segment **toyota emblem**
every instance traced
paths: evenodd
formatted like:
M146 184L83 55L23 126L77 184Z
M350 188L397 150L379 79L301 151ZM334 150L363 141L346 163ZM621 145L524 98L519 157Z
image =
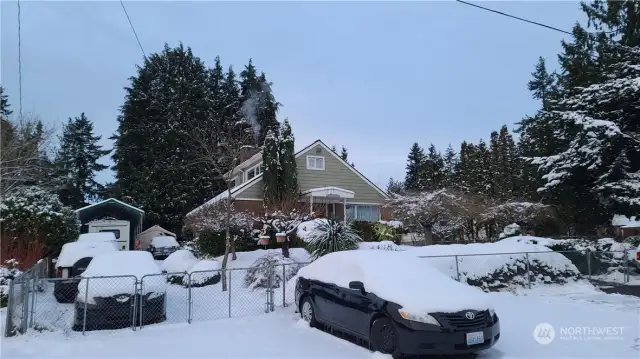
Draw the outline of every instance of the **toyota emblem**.
M472 312L467 312L466 311L465 316L468 320L473 320L475 318L475 314Z

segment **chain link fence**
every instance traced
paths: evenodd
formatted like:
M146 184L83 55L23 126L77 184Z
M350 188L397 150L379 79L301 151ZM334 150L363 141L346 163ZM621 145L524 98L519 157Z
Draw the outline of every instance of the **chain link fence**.
M226 269L226 290L222 290L222 270L192 272L166 273L138 278L134 276L108 277L82 277L66 279L52 279L44 277L40 269L26 272L12 280L9 289L5 336L10 336L25 332L29 329L71 332L84 332L94 330L129 328L136 330L155 323L180 323L256 315L274 311L275 307L287 307L295 302L295 281L298 270L309 263L289 263L257 268ZM575 280L586 279L594 282L630 284L636 280L640 286L640 273L635 264L635 252L627 251L592 252L586 251L500 253L420 257L454 279L489 291L508 290L515 287L526 288L543 285L562 284ZM418 278L421 273L407 273Z

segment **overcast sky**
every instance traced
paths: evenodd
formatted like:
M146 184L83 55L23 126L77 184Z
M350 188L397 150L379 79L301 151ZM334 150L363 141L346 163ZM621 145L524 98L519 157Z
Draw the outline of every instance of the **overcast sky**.
M384 186L390 176L403 179L409 147L416 141L425 147L432 142L443 151L450 142L457 148L462 140L476 141L504 124L511 125L539 107L525 87L539 55L544 56L555 66L561 40L565 35L450 1L426 2L168 2L124 2L146 53L161 51L165 42L174 47L180 40L208 64L219 54L225 66L232 65L239 70L250 59L273 83L276 99L283 104L279 119L290 118L298 150L318 138L329 145L346 146L356 167L377 184ZM77 1L71 2L23 1L21 5L23 109L60 128L64 121L83 112L92 120L106 147L113 146L107 138L116 131L118 110L124 99L124 87L143 58L119 1ZM568 30L582 17L578 2L513 2L481 2L486 6ZM6 89L14 110L18 110L17 2L1 1L1 83ZM102 182L113 180L113 173L106 171L98 176Z

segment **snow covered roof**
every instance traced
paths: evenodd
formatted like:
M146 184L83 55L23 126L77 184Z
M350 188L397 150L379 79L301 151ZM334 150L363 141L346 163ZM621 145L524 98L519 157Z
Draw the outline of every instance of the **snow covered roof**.
M341 198L354 198L355 193L352 191L336 187L326 187L316 188L310 189L302 193L302 195L318 197L322 197L337 196Z
M299 270L298 275L304 278L334 284L341 287L348 288L351 281L359 281L363 283L366 291L371 292L386 300L394 302L400 305L409 312L423 313L442 312L455 312L467 309L485 310L493 308L488 296L480 290L463 283L456 281L429 264L429 262L412 254L404 252L380 250L351 250L331 253L321 257L315 261ZM420 273L419 279L406 273Z
M155 230L159 230L167 234L177 237L177 235L176 234L165 229L158 225L155 225L139 233L139 236L151 231Z
M640 219L636 216L627 217L623 215L614 215L613 219L612 220L612 226L616 227L627 228L640 228Z
M221 200L226 199L228 195L228 191L224 189L224 191L208 201L186 214L187 217L196 213L206 206L213 204ZM262 178L262 174L261 174L244 183L231 189L231 197L234 198L236 193L258 181L258 180Z
M60 254L56 262L56 268L66 268L73 267L77 261L83 258L92 258L100 254L114 252L118 251L117 246L110 242L106 241L80 241L76 242L72 242L64 244Z

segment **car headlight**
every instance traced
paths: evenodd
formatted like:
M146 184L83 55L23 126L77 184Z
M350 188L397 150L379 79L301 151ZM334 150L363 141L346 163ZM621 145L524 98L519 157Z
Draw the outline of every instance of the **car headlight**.
M424 313L413 313L401 310L399 310L399 313L402 318L407 320L439 326L441 326L441 324L432 316L428 314Z

